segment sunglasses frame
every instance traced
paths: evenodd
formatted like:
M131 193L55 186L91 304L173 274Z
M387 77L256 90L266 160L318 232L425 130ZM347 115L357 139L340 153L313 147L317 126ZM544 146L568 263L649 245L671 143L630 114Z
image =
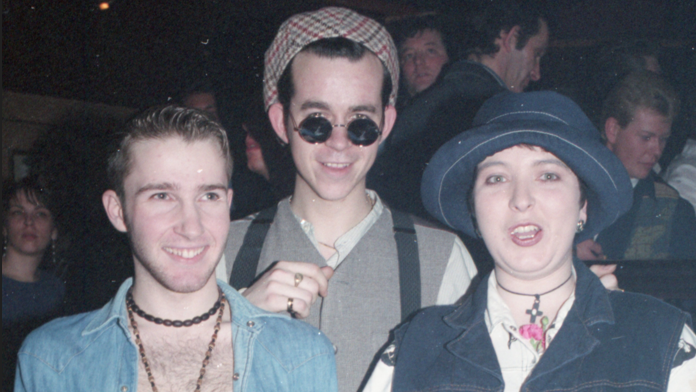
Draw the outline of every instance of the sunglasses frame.
M293 130L297 132L304 141L315 144L324 143L330 138L334 128L339 127L344 127L347 131L348 137L352 144L359 146L369 146L375 143L382 134L382 129L376 122L368 117L361 117L355 118L345 124L332 124L330 120L325 117L317 115L310 115L304 119L297 125L292 114L290 112L289 116L292 122ZM374 125L376 130L376 137L368 143L362 143L356 142L357 136L356 138L355 133L350 131L350 126L356 121L368 121ZM301 130L305 122L312 119L317 119L322 120L332 128L326 135L324 140L313 138L309 141L308 137L312 137L306 132L302 132Z

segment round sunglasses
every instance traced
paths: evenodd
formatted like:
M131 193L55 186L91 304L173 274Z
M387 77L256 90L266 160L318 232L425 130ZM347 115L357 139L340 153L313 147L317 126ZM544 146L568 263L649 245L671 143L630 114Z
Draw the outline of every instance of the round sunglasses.
M294 128L304 140L310 143L321 143L326 142L330 137L334 127L345 127L350 141L355 145L368 146L374 143L382 133L377 124L371 119L364 117L359 117L352 120L346 124L332 124L329 120L324 117L311 115L300 122L299 126L295 126L295 122L291 114L290 116Z

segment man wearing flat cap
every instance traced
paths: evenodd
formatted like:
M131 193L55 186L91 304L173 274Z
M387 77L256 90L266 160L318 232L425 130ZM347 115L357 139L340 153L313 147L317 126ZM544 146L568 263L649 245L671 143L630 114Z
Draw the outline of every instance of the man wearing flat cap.
M394 106L398 83L397 50L385 28L373 20L343 8L331 7L293 16L282 25L265 58L264 96L269 118L278 137L289 146L297 169L296 185L292 196L282 201L274 208L232 223L225 253L226 262L218 266L218 277L228 278L255 305L272 312L287 312L321 329L332 340L336 353L340 391L358 390L375 354L388 339L389 330L421 306L454 302L464 293L476 271L468 251L456 236L446 231L423 225L408 215L389 209L374 191L366 189L365 178L375 159L379 143L389 135L396 117Z

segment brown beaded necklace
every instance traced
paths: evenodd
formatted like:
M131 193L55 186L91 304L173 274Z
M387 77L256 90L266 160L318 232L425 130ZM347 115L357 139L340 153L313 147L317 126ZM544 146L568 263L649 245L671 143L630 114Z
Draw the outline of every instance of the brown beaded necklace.
M133 331L136 338L135 341L138 346L140 355L148 377L153 392L158 392L158 388L156 386L154 376L153 376L137 326L137 323L134 318L134 311L133 306L137 307L129 291L128 295L127 308L128 314ZM209 363L217 338L218 333L220 329L226 301L224 294L220 290L220 297L215 306L220 307L213 334L200 370L195 391L198 392L200 391L203 379L206 372L206 367Z

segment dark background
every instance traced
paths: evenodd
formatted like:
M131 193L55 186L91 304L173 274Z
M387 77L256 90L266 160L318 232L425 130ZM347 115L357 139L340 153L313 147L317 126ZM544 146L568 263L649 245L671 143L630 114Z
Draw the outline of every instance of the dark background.
M454 17L464 14L471 1L399 0L290 1L270 0L185 0L151 1L112 0L107 11L99 11L99 1L21 1L3 0L3 40L2 45L3 89L139 108L167 101L192 80L209 77L228 102L239 102L260 87L263 70L263 55L281 22L294 13L332 5L349 6L382 22L426 11L437 10ZM551 49L543 67L543 85L575 84L588 76L582 66L593 53L593 48L607 40L622 38L647 38L658 41L669 52L678 51L685 57L696 55L696 0L556 0L546 2L552 31ZM662 62L669 75L672 62Z
M194 81L208 79L217 91L222 118L238 150L243 136L239 129L239 119L248 106L249 99L260 95L263 70L263 55L283 20L295 13L332 5L346 6L384 22L429 11L437 11L454 18L465 13L473 1L379 0L305 1L255 0L185 0L151 1L113 0L106 11L99 10L99 1L21 1L3 0L2 39L2 90L73 99L139 109L175 99L181 90ZM542 62L542 80L531 89L555 89L572 96L579 93L594 78L593 63L600 47L613 40L642 38L657 41L663 49L660 60L665 75L680 91L685 102L679 126L665 154L674 154L693 125L696 84L696 0L550 0L546 4L551 33L550 49ZM110 132L118 125L101 126L82 118L76 118L42 136L35 145L33 170L49 175L61 208L56 214L67 244L61 256L70 262L68 273L68 313L92 309L106 302L132 270L126 238L113 230L102 210L100 195L106 187L103 166Z

